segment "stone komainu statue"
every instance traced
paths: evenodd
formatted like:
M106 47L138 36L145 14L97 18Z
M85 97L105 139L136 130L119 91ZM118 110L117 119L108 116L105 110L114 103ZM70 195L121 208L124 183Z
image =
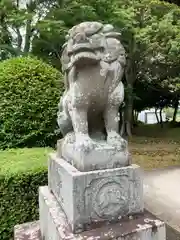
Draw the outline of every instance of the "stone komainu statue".
M67 36L67 42L63 45L62 62L62 69L65 75L65 91L59 103L58 124L63 135L65 136L73 132L74 140L77 146L81 145L85 148L93 148L94 144L94 140L105 138L108 144L115 146L122 146L126 142L119 134L119 119L118 110L124 99L124 87L121 81L124 73L124 69L126 61L125 55L125 51L119 39L120 33L114 31L114 27L109 24L104 25L98 22L83 22L70 29Z

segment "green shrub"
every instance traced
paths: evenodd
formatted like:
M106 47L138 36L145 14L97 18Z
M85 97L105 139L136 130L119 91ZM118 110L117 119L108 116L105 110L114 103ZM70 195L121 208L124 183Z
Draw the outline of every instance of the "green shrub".
M0 151L0 240L8 240L13 239L13 231L14 225L36 220L39 218L38 213L38 187L40 186L47 185L47 153L53 150L49 148L33 148L29 149L25 148L26 149L15 149Z
M55 131L57 125L56 121L58 101L63 90L63 85L62 76L59 71L53 68L49 65L33 57L18 57L7 60L0 63L0 149L29 146L27 147L36 146L52 146L49 144L56 142L57 137Z

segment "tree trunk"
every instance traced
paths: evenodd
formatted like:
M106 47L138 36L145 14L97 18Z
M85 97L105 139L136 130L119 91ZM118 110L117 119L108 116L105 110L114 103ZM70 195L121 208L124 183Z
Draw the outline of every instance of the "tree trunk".
M19 52L21 52L22 48L21 50L22 44L22 38L19 28L16 28L17 38L17 44Z
M135 111L134 109L134 122L137 123L138 121L138 111Z
M26 27L25 42L24 51L22 52L27 53L30 51L31 41L32 32L31 31L31 23L32 21L31 20L27 20L26 23Z
M125 123L125 132L127 136L131 137L132 135L132 125L130 121L126 120Z
M160 122L161 128L163 128L163 124L162 113L163 108L161 108L160 111Z
M155 113L157 121L158 124L160 122L159 119L157 112L157 110L159 109L155 108Z
M178 110L179 103L179 99L177 98L175 103L174 106L174 111L173 118L172 122L175 123L176 122L176 118Z
M132 132L133 116L133 100L134 102L133 95L133 88L129 83L128 87L128 91L126 99L125 112L125 134L127 134L127 136L132 136Z
M132 132L133 114L133 104L134 100L133 91L133 87L136 80L136 72L137 72L135 59L136 43L134 35L133 34L129 37L129 41L128 46L129 51L127 59L126 67L125 72L125 77L127 85L127 90L125 100L125 134L127 134L127 136L132 136Z

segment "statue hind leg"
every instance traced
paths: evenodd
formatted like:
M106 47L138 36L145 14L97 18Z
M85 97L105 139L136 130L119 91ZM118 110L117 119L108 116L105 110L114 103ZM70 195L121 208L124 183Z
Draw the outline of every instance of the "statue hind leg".
M107 142L112 145L122 148L124 148L126 145L126 141L120 136L119 129L119 107L122 103L124 99L124 87L122 82L120 82L113 92L111 94L109 97L107 105L104 112L104 116L105 124L107 135Z

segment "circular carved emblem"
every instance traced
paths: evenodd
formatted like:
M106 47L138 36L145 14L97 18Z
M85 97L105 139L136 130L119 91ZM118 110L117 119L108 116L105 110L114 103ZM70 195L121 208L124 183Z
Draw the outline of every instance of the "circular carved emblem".
M105 184L93 194L93 207L97 215L102 218L116 217L126 206L128 201L128 198L126 190L118 183L114 182L108 182Z

